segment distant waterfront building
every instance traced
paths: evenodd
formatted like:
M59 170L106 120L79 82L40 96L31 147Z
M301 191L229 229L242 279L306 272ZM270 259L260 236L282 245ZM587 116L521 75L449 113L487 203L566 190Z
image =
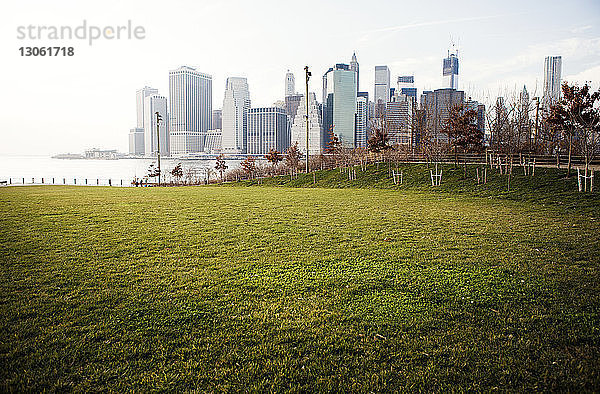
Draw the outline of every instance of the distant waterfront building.
M204 151L204 142L206 131L212 128L212 76L202 73L191 67L184 66L169 72L169 127L171 155L182 155Z
M295 78L293 73L288 70L286 74L285 91L285 97L290 96L295 94Z
M354 52L351 59L350 65L350 69L355 72L356 72L357 87L357 91L361 90L360 89L359 78L359 65L355 52Z
M138 155L140 156L145 154L144 141L144 128L131 128L129 134L129 155Z
M561 83L562 61L562 56L549 56L545 58L544 67L544 80L543 103L545 108L547 108L551 105L555 104L561 99Z
M414 76L399 76L397 82L397 95L404 95L413 98L416 104L417 98L417 90L414 86Z
M212 129L214 130L219 129L219 131L222 127L222 111L221 109L217 109L212 111Z
M442 131L449 116L450 111L453 107L464 104L464 92L453 89L446 88L433 91L425 91L421 96L421 107L424 111L426 119L426 131L432 141L447 142L449 138ZM422 134L421 138L426 137Z
M375 66L375 78L374 95L373 100L376 106L383 104L384 107L390 100L390 71L387 65L382 66Z
M158 138L160 135L160 152L161 156L168 156L170 151L169 146L169 133L168 128L167 101L166 97L158 95L152 95L146 97L144 101L144 138L145 156L150 157L156 156L158 149ZM158 135L157 132L157 121L156 112L158 112L162 119L158 126Z
M118 159L118 155L117 150L103 150L95 148L94 148L87 150L83 153L85 153L85 158L88 159L113 160Z
M155 95L159 93L157 89L146 86L143 88L136 91L136 102L137 128L144 128L144 108L145 98L151 95Z
M309 155L321 154L323 150L323 143L322 122L320 110L316 98L316 94L311 92L309 95L309 111L308 115L309 129ZM296 114L291 127L291 139L290 146L297 143L299 151L304 155L306 151L306 101L302 95L302 100L299 101Z
M289 147L290 142L288 121L285 109L276 107L267 107L263 108L252 108L248 110L247 154L258 154L265 155L272 149L283 152Z
M222 134L221 129L213 129L207 131L206 135L204 151L206 153L213 154L217 154L221 153L222 149Z
M248 124L248 111L251 105L248 83L246 78L242 77L229 77L227 79L222 111L222 144L224 153L246 153Z
M355 129L355 147L360 148L366 148L369 135L368 136L369 114L368 115L369 107L369 100L367 92L359 92L357 95L356 124Z
M357 89L356 80L357 75L354 71L350 70L348 65L344 64L336 64L335 68L328 71L324 77L324 85L326 89L325 93L326 99L323 104L324 132L328 137L328 133L331 129L337 135L344 147L355 148L355 126ZM324 142L327 144L329 140L327 137Z
M448 52L448 57L443 60L443 87L449 89L453 89L457 90L458 88L459 61L457 54Z

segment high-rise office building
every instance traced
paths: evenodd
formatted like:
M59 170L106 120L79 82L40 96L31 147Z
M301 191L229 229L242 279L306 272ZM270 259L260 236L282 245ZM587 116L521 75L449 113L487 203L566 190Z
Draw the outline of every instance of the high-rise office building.
M300 94L293 94L295 95L285 96L285 107L288 117L290 124L293 123L295 117L300 104L304 99L304 95Z
M355 128L355 147L360 148L367 148L368 135L369 115L368 113L369 107L369 100L367 92L359 92L357 95L356 125Z
M160 136L160 152L161 156L168 156L170 151L169 146L168 116L167 113L167 98L156 94L148 96L144 99L144 138L145 156L150 157L155 157L157 153L159 143L158 139ZM157 111L162 120L158 124L158 134L157 131Z
M322 122L320 110L316 98L316 94L311 92L309 95L309 109L308 113L309 131L309 155L321 154L323 150L323 143ZM299 151L305 155L306 151L306 100L303 95L300 101L291 128L291 139L290 146L297 143Z
M335 68L329 71L325 74L326 82L324 82L326 99L323 104L324 108L324 132L328 136L328 132L331 130L337 135L344 147L353 148L355 145L355 131L356 101L357 93L356 80L357 74L353 71L345 64L336 64ZM324 143L330 142L327 137Z
M285 91L285 97L296 94L295 93L295 81L294 74L288 70L286 74Z
M169 72L169 127L171 155L181 155L203 151L206 131L212 128L212 76L202 73L191 67L184 66Z
M397 95L404 95L413 98L416 104L417 94L417 90L414 86L414 76L399 76L397 82Z
M359 80L359 64L357 60L355 52L354 51L350 64L350 69L355 72L356 72L357 78L357 91L361 90L360 89Z
M459 63L457 54L448 52L448 57L443 60L443 88L455 89L456 90L458 89L458 85Z
M222 111L221 109L217 109L212 111L212 130L221 129L222 127Z
M374 95L373 100L377 106L377 104L383 104L384 107L390 100L390 71L388 66L375 66L375 78Z
M158 89L152 88L147 86L143 88L136 91L136 107L137 123L136 127L143 129L144 127L144 108L145 98L149 96L158 94Z
M145 151L144 144L144 128L131 128L129 134L129 155L144 155Z
M134 155L145 155L144 138L144 110L145 98L151 95L158 94L158 90L147 86L136 91L136 127L131 129L129 135L129 154Z
M248 120L247 115L251 105L248 83L246 78L242 77L228 77L226 83L226 87L222 110L222 140L223 152L228 153L246 153L247 142Z
M264 108L252 108L248 110L247 154L258 154L265 155L272 149L283 152L289 147L290 142L288 118L285 109L276 107L268 107Z
M392 145L397 145L412 146L413 142L413 119L415 108L414 109L415 102L412 97L404 95L399 95L395 101L388 103L386 110L386 124L391 146Z
M448 136L441 132L449 117L450 112L453 107L464 104L464 92L453 89L446 88L444 89L438 89L434 91L425 91L421 96L421 108L424 112L426 120L426 128L427 136L423 135L420 138L428 138L435 141L444 142L448 142Z
M549 56L545 58L544 67L544 82L543 101L544 107L548 108L549 106L557 103L561 97L561 83L562 61L561 56Z

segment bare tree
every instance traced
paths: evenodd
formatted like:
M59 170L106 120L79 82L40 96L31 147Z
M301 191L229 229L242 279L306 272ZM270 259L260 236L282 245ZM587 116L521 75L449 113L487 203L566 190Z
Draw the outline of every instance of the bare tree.
M228 167L224 159L224 155L222 154L216 157L216 163L215 168L220 174L221 182L223 182L223 176Z

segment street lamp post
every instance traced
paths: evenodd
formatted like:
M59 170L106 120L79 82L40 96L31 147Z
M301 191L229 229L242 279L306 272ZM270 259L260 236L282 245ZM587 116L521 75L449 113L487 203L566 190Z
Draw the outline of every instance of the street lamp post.
M158 186L162 185L161 184L161 173L160 152L160 124L162 120L162 116L160 115L158 111L154 114L156 115L157 139L157 151L158 171Z
M308 66L305 66L305 71L306 91L306 95L305 93L306 101L306 155L306 173L310 172L309 171L309 99L308 84L311 74Z

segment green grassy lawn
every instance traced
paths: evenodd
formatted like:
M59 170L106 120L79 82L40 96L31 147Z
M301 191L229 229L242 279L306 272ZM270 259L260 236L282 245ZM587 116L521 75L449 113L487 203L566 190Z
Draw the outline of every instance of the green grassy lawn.
M0 390L167 390L238 391L297 390L301 391L464 390L600 390L600 206L596 197L567 198L569 191L555 191L559 197L493 198L493 182L485 189L462 189L458 181L434 192L428 187L352 188L329 188L295 188L275 186L283 178L263 187L110 188L104 187L13 187L0 189ZM335 171L319 174L335 183Z

